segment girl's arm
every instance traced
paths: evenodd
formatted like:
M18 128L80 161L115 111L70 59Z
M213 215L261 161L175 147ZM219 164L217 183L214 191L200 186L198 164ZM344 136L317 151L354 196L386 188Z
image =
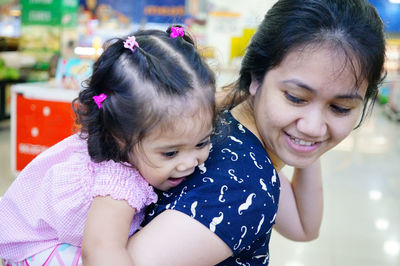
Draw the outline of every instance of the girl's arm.
M232 250L216 235L205 226L196 220L185 214L175 210L166 210L157 216L148 224L142 229L131 237L128 244L129 251L134 261L134 265L146 266L167 265L214 265L222 261L232 255Z
M128 239L130 226L136 210L129 206L126 201L116 200L108 196L104 197L99 196L94 199L89 211L89 213L85 225L82 246L82 259L84 265L132 265L133 263L126 249Z
M320 161L318 160L309 166L301 169L295 168L291 183L284 174L280 173L281 191L279 201L279 206L276 220L275 229L284 236L292 240L299 241L308 241L318 238L322 218L323 208L323 196L321 170Z

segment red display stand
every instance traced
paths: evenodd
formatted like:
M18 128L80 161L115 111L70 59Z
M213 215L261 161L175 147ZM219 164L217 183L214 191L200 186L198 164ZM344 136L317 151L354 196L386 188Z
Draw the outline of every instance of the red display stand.
M74 116L71 101L78 96L78 91L74 91L58 88L49 83L25 83L23 84L17 84L12 86L11 105L11 156L12 169L16 174L20 171L35 157L41 152L77 131L74 125Z

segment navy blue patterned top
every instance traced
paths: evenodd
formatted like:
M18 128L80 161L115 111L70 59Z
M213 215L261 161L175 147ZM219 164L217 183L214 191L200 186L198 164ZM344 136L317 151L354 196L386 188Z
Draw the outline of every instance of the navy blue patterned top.
M278 206L280 187L278 175L273 167L269 157L259 140L245 127L232 117L230 112L226 111L222 116L219 127L219 131L212 137L212 145L209 158L187 180L171 190L162 193L159 201L148 216L147 222L153 217L166 209L172 209L180 211L199 221L220 237L233 250L233 256L217 265L267 265L269 260L269 252L268 245Z

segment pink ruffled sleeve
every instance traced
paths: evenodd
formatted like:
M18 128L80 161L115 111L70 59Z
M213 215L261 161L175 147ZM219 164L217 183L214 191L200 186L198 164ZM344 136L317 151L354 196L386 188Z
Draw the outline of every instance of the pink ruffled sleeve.
M153 189L153 187L148 184L136 169L111 160L99 163L89 162L89 170L92 174L92 183L90 195L93 198L97 196L110 196L117 200L124 200L128 202L128 204L138 212L143 208L157 201L157 196Z

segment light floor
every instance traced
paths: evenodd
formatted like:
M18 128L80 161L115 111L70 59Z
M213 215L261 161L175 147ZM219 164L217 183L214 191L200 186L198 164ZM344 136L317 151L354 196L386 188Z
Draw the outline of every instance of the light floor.
M325 206L324 215L320 236L317 240L305 243L296 243L283 238L275 231L272 236L270 262L270 266L387 266L400 265L400 123L388 120L380 106L376 106L373 116L359 129L353 132L347 140L323 157ZM13 180L10 168L10 138L9 121L1 121L0 126L0 197ZM285 169L290 174L291 168Z

